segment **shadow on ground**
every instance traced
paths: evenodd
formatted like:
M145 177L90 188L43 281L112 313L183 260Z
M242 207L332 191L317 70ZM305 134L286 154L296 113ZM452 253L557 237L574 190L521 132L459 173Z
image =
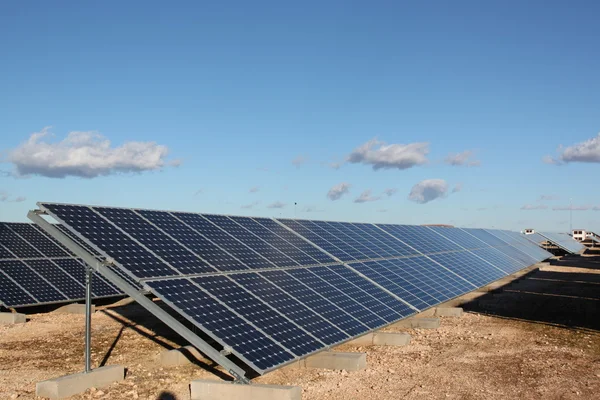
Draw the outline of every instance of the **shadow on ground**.
M462 306L467 311L476 312L495 316L579 329L600 331L600 274L591 273L584 270L600 270L600 256L566 256L545 264L549 270L536 270L506 285Z

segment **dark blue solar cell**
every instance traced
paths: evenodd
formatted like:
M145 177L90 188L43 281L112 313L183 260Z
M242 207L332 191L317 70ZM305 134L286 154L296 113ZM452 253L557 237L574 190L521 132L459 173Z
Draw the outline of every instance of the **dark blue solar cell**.
M368 236L363 234L350 225L339 222L320 222L316 221L315 224L324 229L364 255L369 258L378 258L391 257L392 255L382 248L378 246L377 242Z
M530 257L532 263L538 262L548 257L545 254L539 253L544 251L526 240L522 241L521 235L515 232L516 236L511 235L508 231L492 230L488 230L488 232L508 242L512 246L521 252L525 254Z
M502 240L483 229L475 228L456 228L462 230L483 241L489 245L495 247L508 246L507 242Z
M359 235L371 238L371 240L375 240L379 247L386 250L391 256L406 256L420 254L419 252L411 248L384 231L372 224L360 223L342 223L345 225L349 225L356 229Z
M274 265L278 267L284 267L299 266L300 264L296 262L269 243L266 242L231 219L225 216L213 215L202 215L208 220L229 234L252 250L271 262Z
M378 226L410 246L424 254L429 254L441 252L464 250L460 246L446 239L441 237L431 230L424 226L400 225L378 224Z
M260 273L261 275L304 304L322 316L350 336L356 336L369 330L369 328L324 297L312 289L283 271L268 271Z
M78 281L66 273L50 260L29 260L25 262L29 267L40 275L57 288L61 292L70 299L74 300L85 298L85 291L84 282Z
M5 305L7 307L14 307L38 303L38 301L31 296L0 270L0 303Z
M193 281L199 285L209 293L217 298L234 311L254 324L279 343L297 356L305 356L326 346L318 341L273 309L236 284L225 276L207 276L193 279Z
M247 321L186 279L170 279L158 281L148 282L148 286L158 295L163 298L174 308L191 319L203 330L223 345L230 346L233 350L234 354L246 362L258 371L265 371L295 359L293 355Z
M387 322L364 306L350 295L345 293L342 288L335 287L337 282L328 282L326 278L321 278L317 272L313 272L314 268L307 269L296 269L285 271L290 275L300 281L355 318L372 329L380 327L386 324Z
M0 259L12 259L16 257L10 252L0 243Z
M119 263L136 277L141 278L171 276L177 273L175 270L150 253L88 207L51 204L43 204L47 209L59 219L63 221L73 229Z
M147 219L204 260L217 269L221 271L244 270L248 268L227 253L217 245L183 223L168 212L158 211L137 210L137 212Z
M28 292L36 298L40 303L53 302L58 302L66 300L68 299L61 294L45 280L33 271L21 261L13 260L15 261L0 261L0 270L17 282Z
M65 227L64 225L60 224L56 224L53 226L59 230L69 238L89 253L97 258L101 258L101 254L95 249L72 232Z
M356 260L371 258L370 256L357 249L353 246L354 242L347 237L343 235L336 229L331 227L328 222L321 221L301 220L297 220L297 222L338 248L355 259Z
M280 219L279 221L320 248L321 249L335 257L343 261L355 260L355 257L349 254L324 238L318 234L307 228L297 220Z
M428 226L427 228L444 237L454 242L459 245L465 249L477 249L490 247L490 245L480 240L464 231L460 229L455 228L432 226Z
M182 274L196 274L210 272L216 272L218 271L201 260L198 256L191 252L131 210L114 208L96 207L94 210L105 217L140 243L175 269L171 275L179 275L178 271Z
M505 276L505 273L469 252L465 251L461 252L447 253L429 255L429 257L453 272L467 280L476 286L481 287L486 285Z
M74 259L55 259L54 262L63 270L77 281L85 285L86 277L86 269L83 263ZM110 284L101 276L97 273L94 273L92 280L92 292L95 297L101 297L114 296L122 294L119 290L115 288Z
M326 267L329 269L375 299L381 304L385 305L386 308L380 308L377 303L373 303L378 310L377 314L381 316L389 322L404 318L415 313L415 310L411 308L406 304L370 281L359 275L354 271L342 265ZM391 310L391 313L387 309Z
M294 261L299 265L313 265L320 264L320 262L302 251L278 235L263 226L250 217L228 217L232 220L267 243L269 244ZM290 231L288 235L293 235Z
M366 262L362 263L353 263L349 265L367 277L420 310L425 309L438 302L429 295L405 280L398 274L394 273L377 262Z
M332 263L336 261L324 252L311 244L306 240L282 226L277 222L267 218L256 218L255 216L254 220L263 227L274 233L317 261L319 264Z
M349 336L344 333L300 302L258 274L233 274L228 276L237 283L288 318L309 333L322 342L328 345L333 345L349 338Z
M214 243L234 257L247 267L252 269L271 268L275 266L250 248L200 215L187 213L172 213L172 215Z
M501 269L507 274L509 274L521 269L527 265L515 259L509 257L505 254L492 247L488 248L480 249L469 250L474 254L478 256L491 263L497 267Z
M21 238L45 256L50 257L67 257L70 255L37 230L32 224L24 223L5 223L6 226Z
M4 223L0 223L0 242L6 249L19 258L40 258L44 256L41 253L31 246L18 236Z

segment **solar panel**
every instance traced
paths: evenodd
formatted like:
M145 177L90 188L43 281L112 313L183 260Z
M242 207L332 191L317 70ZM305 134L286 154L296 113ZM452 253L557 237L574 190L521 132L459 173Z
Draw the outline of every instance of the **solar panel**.
M543 236L556 245L566 251L573 254L577 254L581 252L584 248L586 247L574 239L570 235L563 233L537 232Z
M548 241L548 239L547 239L539 234L540 233L533 233L531 234L522 234L523 236L524 237L530 241L538 245L540 245L543 243Z
M600 239L596 238L598 237L593 236L589 235L591 236L587 236L586 239L588 239L594 242L599 243L600 243Z
M3 287L0 291L0 303L7 307L21 307L83 300L85 296L85 265L63 246L32 224L24 223L0 223L0 283ZM97 298L123 295L122 292L106 281L102 276L95 274L93 281L93 297Z
M534 262L535 258L522 252L527 248L512 237L504 235L514 246L483 230L475 232L453 228L260 218L61 204L41 203L40 207L68 230L78 243L93 250L96 256L114 262L112 267L136 284L148 288L176 312L215 340L214 349L224 349L260 374L404 318L490 283ZM123 289L128 284L113 278Z

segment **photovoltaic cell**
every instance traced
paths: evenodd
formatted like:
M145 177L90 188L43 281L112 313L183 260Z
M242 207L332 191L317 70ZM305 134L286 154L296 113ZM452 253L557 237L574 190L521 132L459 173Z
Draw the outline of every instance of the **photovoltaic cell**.
M36 272L68 297L66 298L77 299L85 298L85 286L66 273L64 271L51 261L46 259L42 259L38 260L30 260L24 261L32 270ZM83 265L78 267L83 270Z
M16 307L22 305L26 305L38 303L38 301L30 295L0 270L0 303L10 307ZM0 265L3 263L0 260Z
M0 270L15 281L19 283L25 290L35 296L38 301L42 303L59 302L67 300L65 296L60 293L46 281L27 266L27 265L20 261L15 260L13 261L0 261ZM7 303L3 298L3 302Z
M466 251L461 252L434 254L428 256L461 277L463 277L477 287L480 287L506 276L506 274L481 259Z
M18 236L9 228L4 223L0 223L0 242L4 247L6 249L19 258L35 258L44 257L41 253L31 246Z
M463 250L461 247L438 235L437 235L425 226L400 225L378 224L376 225L398 239L424 254L452 251L458 251Z
M15 258L12 254L12 253L7 250L4 246L0 244L0 260L3 259L11 259Z

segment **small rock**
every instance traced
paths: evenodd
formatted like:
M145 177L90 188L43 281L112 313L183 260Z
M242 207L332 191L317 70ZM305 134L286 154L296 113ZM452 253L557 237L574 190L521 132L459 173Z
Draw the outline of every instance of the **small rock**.
M103 396L104 394L104 392L100 390L101 391L98 391L94 394L97 396Z
M391 374L395 373L395 370L390 368L389 370L388 368L388 373L392 373Z

